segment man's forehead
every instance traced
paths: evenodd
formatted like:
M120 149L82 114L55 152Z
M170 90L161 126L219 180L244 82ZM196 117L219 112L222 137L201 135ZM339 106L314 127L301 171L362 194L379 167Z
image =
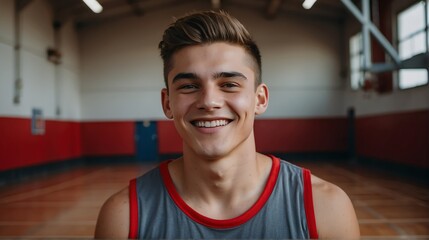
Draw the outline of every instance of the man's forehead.
M178 57L183 57L185 56L190 57L194 56L198 57L202 54L205 54L205 56L213 56L217 58L230 56L234 56L243 55L241 56L249 55L246 51L244 47L239 45L225 42L215 42L211 43L207 43L195 45L187 46L180 49L173 53L172 58L174 60ZM178 59L181 60L183 59Z
M254 73L255 62L250 54L240 45L222 42L215 42L206 44L187 46L177 51L173 54L169 65L168 78L170 79L171 75L178 72L195 72L198 70L208 70L204 67L210 66L211 67L217 67L220 69L211 69L216 72L224 71L228 72L233 71L239 71L238 68L250 68Z

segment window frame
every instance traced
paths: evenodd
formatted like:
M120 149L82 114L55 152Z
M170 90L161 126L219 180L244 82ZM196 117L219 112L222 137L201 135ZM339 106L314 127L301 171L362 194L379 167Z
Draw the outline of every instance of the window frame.
M421 33L425 33L426 47L425 45L426 51L422 53L428 53L429 53L429 0L419 0L409 4L405 7L397 11L395 15L395 27L396 32L395 36L398 53L400 52L400 43L411 39L415 36ZM422 1L424 5L424 15L425 25L423 29L417 31L410 34L404 38L400 40L399 37L399 15L405 11L421 3ZM408 69L398 69L395 73L395 77L397 85L397 89L402 90L406 90L424 87L429 85L429 66L426 70L426 83L419 85L408 87L402 88L400 82L401 84L400 71L402 70L406 70ZM415 54L403 59L411 58L417 54ZM418 69L423 69L421 68L415 68ZM414 69L409 69L410 71Z

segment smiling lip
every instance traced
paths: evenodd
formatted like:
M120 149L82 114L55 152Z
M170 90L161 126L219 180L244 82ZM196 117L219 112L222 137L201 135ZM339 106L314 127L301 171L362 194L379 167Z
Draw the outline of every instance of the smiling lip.
M191 121L192 125L193 125L199 128L213 128L225 126L229 124L232 120L226 119L214 119L212 120L197 120Z

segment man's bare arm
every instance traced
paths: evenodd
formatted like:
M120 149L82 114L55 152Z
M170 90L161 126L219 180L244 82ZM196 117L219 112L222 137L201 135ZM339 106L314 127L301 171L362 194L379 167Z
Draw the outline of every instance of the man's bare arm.
M129 201L128 188L126 188L112 196L105 202L100 211L97 222L95 233L95 238L125 239L128 238L129 228Z
M319 238L324 239L324 238L335 239L359 239L360 235L358 221L352 204L346 193L341 189L335 185L314 176L312 176L313 195L316 220Z

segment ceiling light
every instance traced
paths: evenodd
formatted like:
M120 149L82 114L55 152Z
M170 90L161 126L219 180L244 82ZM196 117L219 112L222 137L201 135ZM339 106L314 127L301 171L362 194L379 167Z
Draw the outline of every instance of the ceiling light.
M305 0L303 4L302 3L303 8L308 9L309 9L313 6L316 1L317 0Z
M96 1L98 0L83 0L84 3L95 13L100 13L103 9L104 8L100 5L101 4Z

